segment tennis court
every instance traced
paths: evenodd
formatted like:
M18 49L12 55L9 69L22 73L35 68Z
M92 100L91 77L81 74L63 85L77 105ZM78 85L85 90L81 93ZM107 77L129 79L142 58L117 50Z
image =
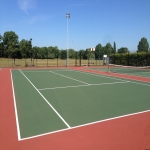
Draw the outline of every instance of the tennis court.
M110 64L109 66L104 68L100 68L96 67L95 69L94 67L91 69L96 70L98 70L106 72L115 73L124 74L138 76L150 78L150 66L137 67L133 66L128 66L116 65L112 65Z
M14 95L15 111L17 127L18 139L19 141L55 133L70 130L110 120L109 121L132 115L134 115L150 111L150 82L145 83L143 82L126 79L121 79L116 77L112 77L98 74L89 73L77 70L69 69L57 69L19 70L12 70L11 72Z

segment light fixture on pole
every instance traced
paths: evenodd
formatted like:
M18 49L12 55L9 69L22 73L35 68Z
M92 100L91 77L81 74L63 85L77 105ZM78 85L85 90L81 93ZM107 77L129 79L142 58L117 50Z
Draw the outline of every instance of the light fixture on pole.
M66 66L69 66L69 54L68 43L69 35L68 37L69 34L68 27L69 29L68 24L68 19L70 18L70 14L68 13L66 13L67 25L67 53Z

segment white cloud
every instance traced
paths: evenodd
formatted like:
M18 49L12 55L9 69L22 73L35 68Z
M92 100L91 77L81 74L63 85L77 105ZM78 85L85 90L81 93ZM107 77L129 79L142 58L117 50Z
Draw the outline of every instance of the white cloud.
M30 9L32 9L36 7L36 3L35 0L17 0L18 2L19 8L24 12L27 14L29 14L28 11Z

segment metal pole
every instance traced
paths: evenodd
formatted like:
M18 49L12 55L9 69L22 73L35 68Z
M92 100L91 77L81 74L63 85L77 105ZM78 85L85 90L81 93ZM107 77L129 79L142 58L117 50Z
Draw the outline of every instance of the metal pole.
M68 21L69 17L70 19L70 14L68 13L66 13L67 23L67 53L66 66L69 66L69 52L68 45L69 33L68 28L69 30Z
M32 65L32 38L30 38L31 46L31 51L30 49L31 53L30 51L31 55L30 54L31 57L31 67Z

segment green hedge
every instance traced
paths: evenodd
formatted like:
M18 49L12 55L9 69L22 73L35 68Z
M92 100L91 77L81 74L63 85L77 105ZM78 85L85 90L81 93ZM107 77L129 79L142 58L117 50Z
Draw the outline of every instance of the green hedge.
M113 64L121 65L134 66L150 66L150 52L141 52L139 53L129 53L121 54L115 53L117 54L111 54L110 57L110 63Z

